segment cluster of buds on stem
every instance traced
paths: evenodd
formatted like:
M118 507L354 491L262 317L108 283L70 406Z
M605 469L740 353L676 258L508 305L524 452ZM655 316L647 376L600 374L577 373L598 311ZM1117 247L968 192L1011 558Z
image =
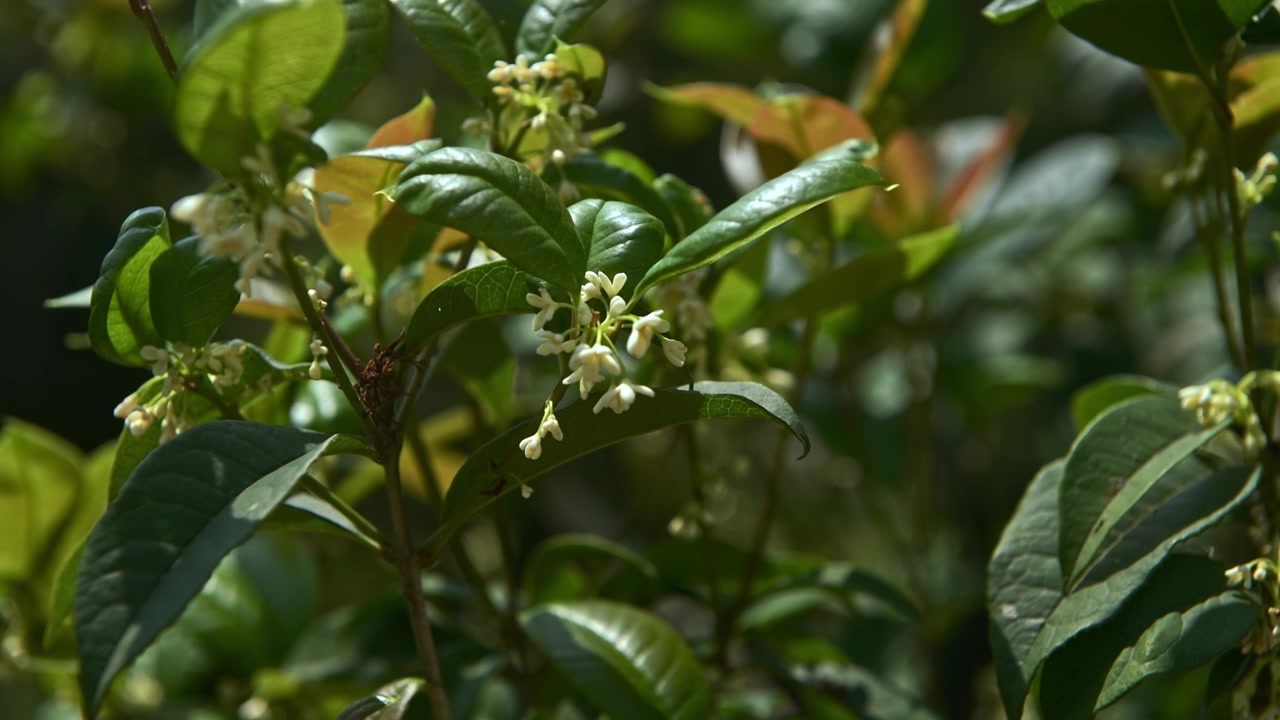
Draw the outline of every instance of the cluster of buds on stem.
M518 141L530 130L545 136L545 143L540 144L540 164L551 162L561 164L581 149L590 146L589 138L583 129L584 123L596 117L596 110L588 104L578 78L573 77L560 62L555 54L547 54L541 61L533 62L525 55L518 56L514 62L497 61L487 76L501 107L498 123L499 135L505 143L510 137Z
M1202 385L1194 385L1179 390L1179 396L1183 409L1195 412L1197 420L1203 427L1211 427L1229 420L1240 434L1243 451L1246 461L1255 460L1268 441L1257 412L1249 395L1256 390L1266 390L1274 394L1280 387L1280 372L1263 370L1250 372L1235 384L1225 380L1214 380Z
M1246 177L1240 169L1233 169L1236 185L1236 189L1242 212L1247 210L1259 204L1274 190L1276 183L1276 171L1280 163L1274 153L1268 152L1259 159L1252 174Z
M241 339L226 343L212 343L198 350L183 343L173 343L168 347L145 346L140 349L141 357L150 362L153 375L162 379L158 392L144 400L137 392L131 394L116 406L114 414L123 420L126 427L135 438L146 434L157 420L161 421L160 442L165 442L175 437L189 427L192 421L186 410L185 393L189 383L205 377L215 389L229 388L239 384L244 373L243 356L247 346Z
M1261 654L1269 652L1280 646L1280 573L1274 558L1263 557L1228 569L1225 573L1227 586L1258 594L1259 605L1265 608L1265 614L1261 616L1258 624L1244 641L1244 646L1246 650L1255 654Z

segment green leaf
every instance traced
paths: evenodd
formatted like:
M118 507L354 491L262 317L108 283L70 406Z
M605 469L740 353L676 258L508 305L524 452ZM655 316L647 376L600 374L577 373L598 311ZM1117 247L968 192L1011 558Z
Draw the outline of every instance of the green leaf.
M1197 519L1170 532L1147 553L1124 569L1098 582L1084 586L1063 597L1040 628L1029 650L1019 660L1028 677L1059 649L1079 634L1104 623L1115 615L1139 588L1143 587L1151 575L1168 557L1175 546L1213 526L1246 501L1257 488L1261 474L1261 469L1233 468L1212 474L1200 483L1211 497L1198 503Z
M902 239L893 247L868 253L814 279L796 291L776 302L768 303L761 316L761 323L767 325L780 323L864 302L917 278L933 266L954 244L958 236L958 226L952 225Z
M401 720L405 717L412 702L425 686L425 682L418 678L405 678L383 686L374 694L356 701L345 708L338 716L337 720Z
M239 277L238 263L225 258L199 255L198 248L201 238L191 237L178 242L158 256L150 267L150 299L152 319L158 332L166 341L186 343L196 347L204 346L235 309L241 295L234 286Z
M1195 72L1197 65L1211 69L1222 45L1267 4L1267 0L1204 0L1197 2L1166 0L1044 0L1048 10L1065 28L1102 49L1140 65L1190 73Z
M998 24L1007 24L1023 16L1040 4L1044 0L993 0L983 8L983 15L989 20Z
M483 105L490 105L493 101L492 86L486 77L496 61L511 60L492 19L477 0L391 0L392 4L402 13L413 33L435 61L457 82Z
M1176 388L1167 384L1144 377L1133 375L1118 375L1102 379L1088 385L1073 394L1071 402L1072 417L1077 430L1082 430L1099 415L1121 402L1131 398L1154 394L1172 396L1176 394Z
M1028 487L998 542L989 565L987 599L990 639L998 683L1007 717L1011 720L1021 718L1024 701L1037 668L1025 662L1044 622L1062 598L1060 565L1058 559L1058 503L1064 460L1058 460L1043 467Z
M314 461L331 450L335 438L292 428L244 422L222 421L194 427L151 453L136 469L88 537L76 587L75 622L81 666L81 686L87 714L92 718L116 675L132 661L183 611L227 553L244 541L293 488Z
M656 596L658 590L657 569L650 561L626 547L597 536L582 534L562 534L548 539L536 547L523 574L523 589L531 605L588 598L598 596L642 604Z
M557 39L567 40L586 23L590 16L602 6L606 0L536 0L525 13L516 37L516 51L529 57L531 61L541 60L544 55L554 51Z
M1113 619L1075 637L1046 661L1039 682L1039 703L1045 720L1087 720L1147 677L1146 668L1160 673L1160 668L1188 670L1205 663L1223 651L1235 647L1257 619L1257 610L1241 593L1222 595L1225 585L1222 565L1199 555L1174 555L1151 575ZM1183 637L1183 613L1188 619L1215 624L1222 635L1215 637L1203 635L1210 628L1203 624L1196 635ZM1116 684L1104 690L1109 674L1117 669ZM1193 639L1202 641L1197 648L1190 645ZM1129 664L1130 659L1138 659L1138 665ZM1221 615L1213 610L1227 610Z
M1149 396L1136 398L1118 405L1098 418L1081 433L1068 456L1061 487L1060 522L1060 559L1067 588L1073 587L1097 561L1117 525L1168 473L1211 440L1228 425L1224 423L1204 430L1192 414L1181 409L1177 397Z
M593 411L595 399L579 401L557 410L556 415L565 435L565 441L545 440L540 459L530 461L519 451L519 441L536 431L540 418L520 423L495 438L473 453L459 470L450 486L442 512L443 525L429 542L428 555L438 550L466 521L500 497L519 488L522 482L527 482L573 459L631 437L705 418L750 417L770 420L788 429L802 444L806 455L811 444L798 416L782 397L765 386L748 382L704 382L694 383L691 390L658 388L653 398L640 397L627 412L602 418Z
M631 278L641 277L661 256L664 244L664 226L657 218L635 206L620 202L592 199L576 203L569 210L582 242L588 249L587 267L610 277L620 272L625 273ZM631 294L625 286L621 295L631 298Z
M521 622L527 634L569 681L599 709L617 720L704 720L712 715L710 686L693 652L679 635L661 619L643 610L612 602L595 600L552 604L535 607L522 615Z
M86 309L91 307L91 300L93 287L89 286L79 290L71 292L55 298L51 298L44 301L43 307L47 309L71 309L82 308Z
M56 572L50 594L49 613L42 641L43 648L47 653L70 632L74 602L75 584L87 539L84 535L76 544L68 555L63 559Z
M516 269L504 260L467 269L448 278L429 293L418 306L406 330L404 345L408 351L418 350L445 330L467 321L487 317L536 312L525 297L531 293L536 294L541 285L534 276Z
M407 212L469 235L500 253L515 267L560 287L571 297L577 297L586 269L586 252L569 214L553 190L524 165L495 154L467 148L446 148L428 154L411 163L402 173L394 192L394 200Z
M346 29L343 49L332 74L307 104L316 123L328 119L352 100L378 70L381 65L389 37L390 25L390 12L385 0L343 0Z
M883 183L882 178L873 170L852 160L828 160L804 165L788 172L762 185L711 218L708 223L690 234L649 270L639 284L637 297L653 286L709 264L807 210L848 191Z
M296 0L284 3L255 3L230 10L192 51L179 78L175 96L175 127L181 143L194 157L231 177L245 174L239 159L252 154L257 143L271 138L281 126L281 108L303 108L323 86L343 51L346 19L338 0Z
M562 168L562 172L574 184L584 197L628 202L639 207L660 220L666 231L674 237L679 237L680 230L673 214L661 195L640 177L625 168L605 161L593 153L585 152L574 155Z
M607 72L607 66L603 54L594 47L584 44L568 44L557 40L554 54L557 61L567 74L577 78L587 103L594 105L600 100Z
M855 595L864 595L875 599L902 617L915 621L921 619L921 615L915 603L900 590L873 573L845 563L829 563L811 573L787 579L756 594L757 601L778 592L800 589L817 589L846 603Z
M656 179L653 184L655 191L659 194L670 209L679 227L670 233L677 242L707 223L712 215L712 208L704 193L674 175L664 174Z
M229 10L240 5L240 0L196 0L194 11L193 26L193 39L199 41L216 25L221 16Z
M1181 612L1172 612L1158 619L1134 642L1122 650L1109 670L1094 709L1105 708L1147 678L1159 675L1182 673L1208 663L1220 655L1237 647L1257 621L1257 609L1247 598L1237 593L1230 592L1212 597ZM1179 586L1185 586L1187 579L1184 572L1178 579ZM1221 580L1221 567L1213 566Z
M716 327L725 331L743 329L753 322L759 302L764 296L764 288L769 268L769 256L772 249L770 243L765 242L752 245L740 254L719 277L711 294L708 306L712 320Z
M463 386L475 401L487 425L497 429L505 428L511 418L516 365L515 358L504 338L500 327L495 321L469 322L449 341L440 355L441 366Z
M144 345L160 346L164 343L153 322L150 304L150 267L153 261L169 248L169 233L166 215L162 209L153 207L136 211L127 218L121 228L116 244L103 260L98 279L94 285L90 307L89 336L94 351L107 360L124 365L137 366L146 365L139 352Z
M46 578L40 577L54 570L48 563L57 562L56 550L71 519L81 491L81 452L60 437L33 425L11 418L6 419L0 433L0 523L0 582L14 581L34 589Z

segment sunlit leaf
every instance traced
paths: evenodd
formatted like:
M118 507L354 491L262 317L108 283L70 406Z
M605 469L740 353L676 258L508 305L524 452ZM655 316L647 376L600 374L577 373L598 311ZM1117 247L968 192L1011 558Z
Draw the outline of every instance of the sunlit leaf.
M496 61L510 61L501 37L492 19L477 0L391 0L392 4L402 13L412 32L438 65L478 101L486 105L493 103L492 86L486 77Z
M380 68L389 38L390 24L390 10L385 0L343 0L346 28L343 50L330 77L309 101L307 105L313 114L314 121L328 119L350 102Z
M469 320L504 315L531 313L536 311L526 298L529 293L537 294L541 284L531 275L516 269L504 260L471 268L450 277L430 292L417 308L406 330L404 345L411 350L417 350L445 330Z
M638 176L626 169L604 161L593 153L584 152L577 154L566 163L561 170L584 197L628 202L639 207L660 220L667 231L674 236L678 236L679 230L671 210L658 191Z
M525 13L516 36L516 52L536 61L554 49L556 39L568 41L576 31L585 24L592 14L604 4L605 0L536 0Z
M204 346L234 310L240 299L240 293L234 286L240 276L237 262L224 258L200 255L199 250L200 238L192 237L178 242L156 257L150 268L150 293L151 315L157 331L167 341L184 343L196 347Z
M90 305L89 334L92 347L102 357L116 363L135 366L147 365L138 351L145 345L159 346L164 343L152 320L150 300L150 266L169 246L168 224L164 210L152 207L135 211L123 224L115 246L104 258Z
M661 257L664 243L664 227L658 219L641 209L625 203L592 199L582 201L570 207L570 213L584 245L588 247L587 267L612 278L616 273L626 273L630 279L640 277ZM624 287L620 295L627 298L632 296L631 287Z

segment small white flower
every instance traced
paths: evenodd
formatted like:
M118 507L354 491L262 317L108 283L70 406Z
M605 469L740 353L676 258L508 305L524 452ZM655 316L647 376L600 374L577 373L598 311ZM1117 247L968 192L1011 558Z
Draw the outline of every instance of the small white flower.
M544 420L539 429L539 434L544 436L548 433L558 441L563 441L563 432L557 419L553 413Z
M530 498L534 491L531 486L521 481L521 494L524 499Z
M626 302L621 296L614 296L609 303L608 314L609 318L615 318L620 316L626 311Z
M130 433L135 437L140 437L145 434L152 424L153 416L149 412L144 409L135 409L129 414L125 420L125 424Z
M684 367L686 360L687 346L679 341L666 338L661 338L662 342L662 350L667 360L676 367Z
M153 346L145 345L138 351L143 359L151 362L153 375L158 377L167 374L169 365L169 355L166 350Z
M541 435L537 433L521 440L518 447L523 451L525 457L531 460L536 460L542 455Z
M581 290L581 301L584 303L592 299L602 299L600 288L596 283L590 281L582 285ZM588 272L588 276L592 273Z
M640 358L646 353L652 341L654 335L666 332L670 329L669 323L661 317L663 310L656 310L639 319L632 324L630 335L627 342L627 350L633 357Z
M537 354L543 356L573 351L577 344L577 339L566 339L564 335L551 332L547 330L541 330L536 333L543 341L541 345L536 349Z
M652 398L654 394L652 389L646 386L633 384L628 380L624 379L609 389L598 401L593 409L593 413L597 414L606 408L612 409L616 415L628 410L635 400L638 393Z
M532 320L532 329L536 332L542 330L546 323L553 318L557 308L557 304L545 288L540 288L538 294L529 293L525 296L528 303L539 310Z
M611 280L606 274L595 271L586 271L585 276L589 284L596 286L601 291L609 297L615 296L621 291L627 280L627 275L624 273L616 273ZM600 294L594 296L604 298ZM584 284L584 293L587 287Z
M594 318L594 314L590 307L584 302L576 307L576 321L579 326L587 326L591 324Z
M115 417L123 419L127 418L137 407L137 397L136 393L132 393L119 403L116 407L113 413Z
M567 386L575 382L579 383L580 394L583 399L587 397L595 384L606 379L606 372L613 375L621 375L621 366L611 348L603 345L579 345L570 359L569 367L572 372L561 382Z
M317 337L312 340L309 346L310 352L313 356L324 356L328 354L329 350L324 344L322 340Z

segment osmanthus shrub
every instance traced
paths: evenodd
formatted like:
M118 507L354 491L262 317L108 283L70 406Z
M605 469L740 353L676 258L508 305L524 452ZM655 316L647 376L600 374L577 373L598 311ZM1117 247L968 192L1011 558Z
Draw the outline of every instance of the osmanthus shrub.
M1031 482L991 558L988 582L990 633L1000 689L1008 718L1022 717L1025 704L1033 704L1044 718L1087 718L1108 707L1146 679L1209 665L1208 700L1219 699L1235 717L1275 717L1280 707L1275 688L1280 627L1280 575L1278 571L1276 412L1280 374L1275 370L1274 335L1262 335L1275 316L1258 298L1259 245L1251 213L1274 188L1277 161L1266 149L1280 122L1276 52L1252 52L1246 42L1274 43L1275 7L1257 0L1152 3L1135 0L1044 0L1043 5L1066 29L1101 48L1142 65L1154 100L1185 146L1184 163L1166 176L1166 186L1180 193L1206 258L1204 283L1212 287L1230 366L1202 383L1180 389L1150 378L1122 375L1080 389L1071 406L1079 434L1064 456L1045 465ZM987 7L988 16L1003 21L1033 9L1039 2L998 0Z
M403 717L417 701L438 718L587 712L621 718L753 716L761 695L777 707L919 708L917 701L848 662L836 646L773 647L743 667L747 634L805 609L771 602L791 592L823 593L849 607L856 592L910 617L913 603L876 576L848 567L765 557L772 504L744 552L705 532L699 547L722 573L692 572L681 553L648 556L592 536L556 536L537 548L523 578L510 577L498 593L478 572L459 533L495 504L531 494L537 477L580 456L642 434L716 418L757 418L780 428L768 490L775 505L788 437L810 444L793 403L759 382L717 380L707 356L726 314L754 313L760 288L707 303L719 283L758 281L759 269L734 273L778 227L827 202L794 228L817 247L811 280L768 311L772 323L796 321L804 359L812 352L817 313L882 293L926 271L956 237L945 221L838 267L836 249L884 179L869 164L875 141L859 114L828 97L764 97L722 86L670 88L671 97L730 108L760 147L765 179L742 198L715 213L699 191L672 175L654 176L642 160L602 147L616 129L592 127L607 70L598 50L566 42L601 4L600 0L538 0L527 10L511 48L476 0L373 0L197 1L194 45L181 63L173 62L145 2L135 2L175 80L173 126L184 148L221 178L199 195L164 198L126 218L87 301L89 344L104 359L153 374L115 409L125 425L102 483L106 509L48 584L52 637L72 618L84 715L127 714L147 693L114 681L139 658L180 687L215 665L252 673L282 662L292 670L254 676L254 702L307 697L307 682L326 683L320 710L346 719ZM298 638L298 625L315 607L315 569L254 533L265 527L317 529L351 538L369 551L370 564L398 579L418 667L408 678L395 662L360 668L342 663L346 646ZM437 140L431 99L390 120L349 153L325 150L326 123L380 67L393 10L473 102L456 147ZM442 478L438 430L422 413L441 369L461 379L486 433ZM663 588L677 587L714 619L714 635L691 642L651 608ZM402 463L421 478L432 517L410 519ZM368 487L384 488L390 510L377 523L352 507ZM228 336L236 314L271 324L259 344ZM510 378L518 358L538 387L516 396ZM491 318L522 315L518 341L495 331ZM732 680L760 669L771 679L763 685ZM1257 479L1245 473L1231 487L1246 495ZM435 530L419 542L409 528L425 523ZM74 546L79 525L58 531ZM457 621L478 608L485 623Z

